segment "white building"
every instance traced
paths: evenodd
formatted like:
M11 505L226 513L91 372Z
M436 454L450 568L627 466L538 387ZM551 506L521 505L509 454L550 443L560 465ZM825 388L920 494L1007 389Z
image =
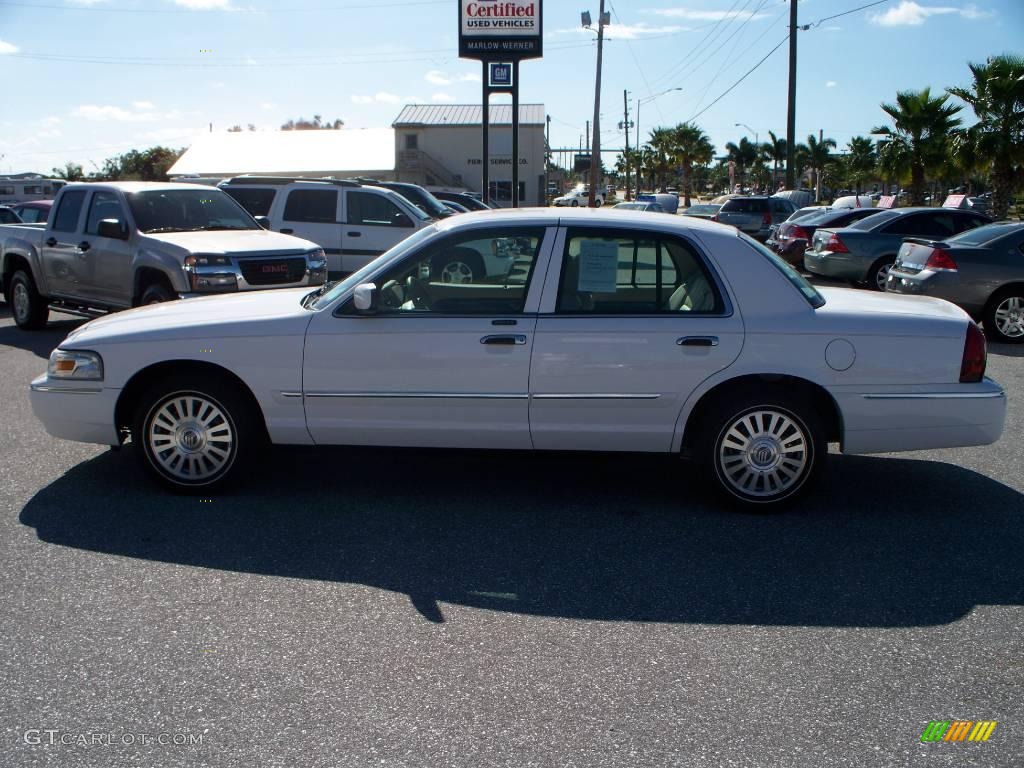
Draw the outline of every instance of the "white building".
M478 105L406 105L392 125L395 131L396 172L400 180L432 187L467 189L482 193L482 107ZM545 109L541 104L520 105L519 165L520 198L523 205L544 205L545 140ZM511 201L512 157L511 104L491 105L489 143L491 199L500 204L507 204Z
M390 128L322 130L220 132L199 135L168 172L168 176L213 179L247 174L323 177L365 177L412 182L428 187L468 190L482 193L481 105L406 105ZM542 104L520 105L520 198L523 205L544 205L545 112ZM489 138L491 198L500 204L511 202L512 155L511 104L490 106L491 129Z

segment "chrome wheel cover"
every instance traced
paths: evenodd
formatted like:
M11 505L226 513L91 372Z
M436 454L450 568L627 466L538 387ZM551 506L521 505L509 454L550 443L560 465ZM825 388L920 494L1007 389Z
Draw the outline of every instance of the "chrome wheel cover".
M190 392L172 394L153 408L146 420L145 437L149 455L156 468L175 482L192 485L208 482L226 471L234 460L236 452L235 432L232 424L219 404L202 394Z
M889 264L885 264L880 267L876 275L876 287L881 291L885 291L888 276L894 264L890 263Z
M741 496L766 499L785 494L801 482L806 475L810 459L810 440L803 426L790 415L770 408L760 408L739 416L724 428L719 444L717 458L719 474L731 490Z
M12 306L14 317L19 323L23 323L28 320L30 313L30 299L28 290L23 282L19 281L13 285L12 294Z
M1024 298L1017 296L1013 296L1005 299L997 305L994 314L995 321L998 331L1007 338L1019 338L1024 337Z
M453 261L446 264L441 271L441 281L445 283L467 284L473 282L474 275L470 266L463 262L459 261Z

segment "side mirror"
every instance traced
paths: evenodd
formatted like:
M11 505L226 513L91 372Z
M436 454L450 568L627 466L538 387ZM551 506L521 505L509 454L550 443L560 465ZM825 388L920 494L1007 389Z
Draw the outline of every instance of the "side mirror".
M267 230L271 229L271 223L268 217L264 216L255 216L254 219L258 225L262 228Z
M393 217L393 226L407 228L414 226L411 220L404 212L397 212Z
M102 219L98 224L97 231L97 235L104 238L121 239L127 239L128 235L127 229L119 219Z
M364 283L359 285L354 289L353 300L355 310L359 313L364 314L371 314L376 311L378 299L378 293L376 283Z

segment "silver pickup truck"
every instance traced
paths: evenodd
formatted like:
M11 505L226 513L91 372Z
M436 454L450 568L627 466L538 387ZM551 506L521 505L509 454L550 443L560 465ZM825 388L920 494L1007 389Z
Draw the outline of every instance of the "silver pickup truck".
M211 293L319 285L326 281L327 270L324 250L308 240L267 230L228 195L216 188L195 185L142 182L69 184L60 190L46 224L0 225L0 285L19 328L36 329L45 326L50 309L88 317L135 306Z

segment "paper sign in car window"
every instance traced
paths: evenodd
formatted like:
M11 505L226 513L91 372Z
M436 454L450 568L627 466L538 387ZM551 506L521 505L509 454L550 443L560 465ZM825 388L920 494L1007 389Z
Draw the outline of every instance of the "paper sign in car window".
M583 240L580 245L578 291L583 292L606 293L614 293L616 289L616 282L619 250L617 242L602 240Z

